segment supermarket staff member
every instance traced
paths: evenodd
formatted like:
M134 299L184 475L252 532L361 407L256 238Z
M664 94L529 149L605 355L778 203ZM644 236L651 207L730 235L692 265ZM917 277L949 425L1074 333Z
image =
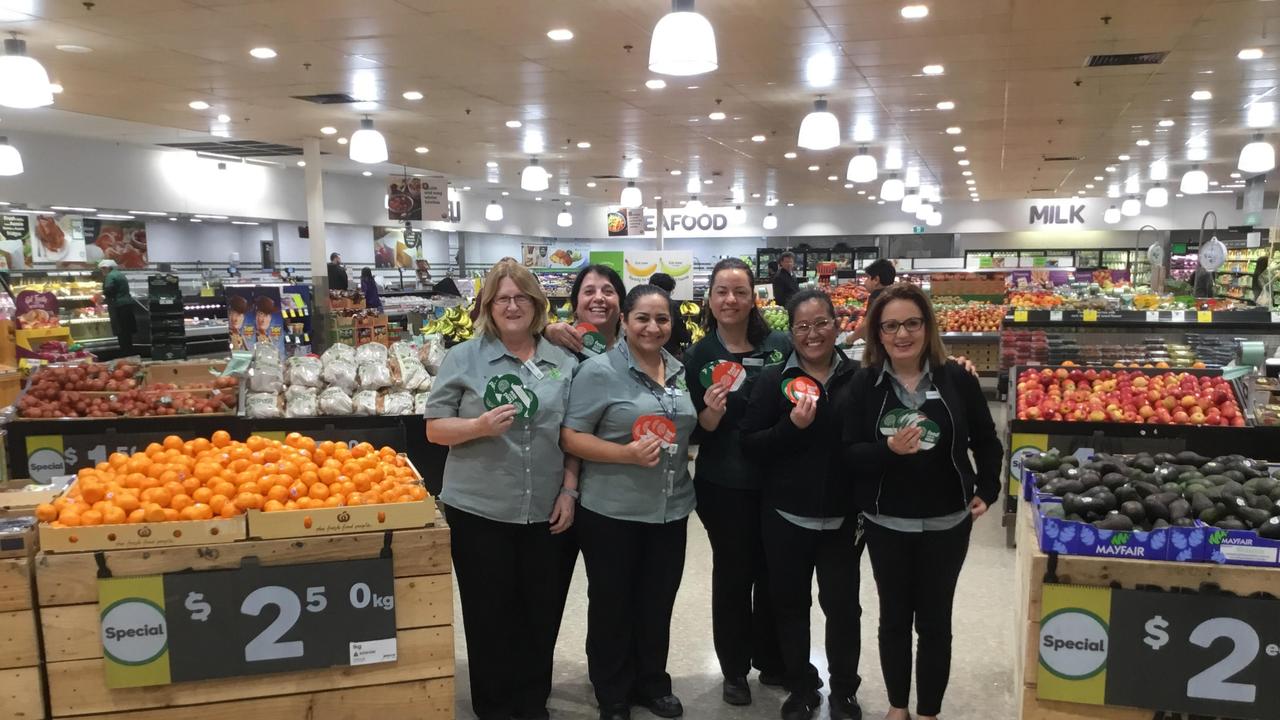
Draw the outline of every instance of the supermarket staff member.
M577 461L565 459L558 441L576 360L539 336L546 322L548 302L533 274L515 261L501 261L488 272L479 296L478 335L448 351L427 402L427 440L450 447L440 496L451 531L451 553L458 582L469 661L472 708L480 720L546 717L558 621L559 565L558 535L573 523L577 488ZM537 401L530 414L526 399L507 402L496 382L514 379Z
M695 463L697 510L712 547L712 611L714 646L723 676L722 697L730 705L748 705L753 698L746 677L754 665L763 684L781 685L784 668L779 649L761 532L761 488L764 476L760 463L746 456L738 431L755 381L767 366L779 367L792 348L787 334L770 330L755 303L754 278L748 264L737 258L724 258L714 266L707 291L703 321L707 334L685 352L686 380L700 422L692 441L700 446ZM705 387L700 375L707 364L728 360L742 365L747 378L738 390L731 392L722 383Z
M779 268L773 279L773 290L774 298L778 305L785 307L793 295L799 291L799 284L792 274L795 266L795 254L787 250L778 258Z
M955 362L948 362L931 305L920 287L900 282L886 289L867 314L869 334L863 367L851 383L845 408L844 439L847 465L854 469L855 499L865 518L864 526L881 608L879 631L880 660L891 708L886 720L907 720L912 671L912 627L918 634L917 718L925 720L938 716L949 677L952 639L952 608L956 584L967 553L972 524L998 499L1003 450L979 382ZM905 411L924 416L887 434L885 426L896 426Z
M837 332L835 310L828 294L808 289L796 295L788 307L794 350L784 364L766 368L754 387L742 425L742 445L750 461L758 465L766 479L763 490L763 540L787 688L790 694L780 710L784 720L809 720L820 706L822 681L810 660L810 631L811 587L816 570L819 589L819 601L826 618L826 650L830 675L830 717L834 720L854 720L863 717L856 696L861 680L857 672L860 656L860 563L864 545L841 447L843 419L842 401L859 365L835 348ZM794 403L779 389L785 379L801 376L814 380L821 388L820 397L802 396Z
M663 349L672 324L667 293L649 284L633 287L622 303L625 340L583 364L575 376L560 441L566 453L582 458L580 506L576 520L589 583L587 656L589 673L603 720L627 720L632 701L667 719L684 713L666 669L673 605L683 575L688 517L694 506L694 492L687 468L688 441L697 421L681 364ZM636 431L655 424L673 431L665 450L656 435Z
M870 291L867 303L868 310L884 289L894 284L896 277L896 268L890 260L881 258L869 264L863 271L867 275L863 285Z
M119 269L116 261L108 258L99 262L98 269L103 275L103 295L108 311L112 332L117 338L122 355L126 356L134 354L133 337L137 330L135 305L126 276Z

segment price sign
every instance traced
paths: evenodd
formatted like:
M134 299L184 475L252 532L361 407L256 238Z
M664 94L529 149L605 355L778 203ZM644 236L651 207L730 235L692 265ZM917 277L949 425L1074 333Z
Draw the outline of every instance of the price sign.
M389 557L326 563L264 567L249 565L236 569L99 580L100 623L107 687L120 688L338 666L353 666L397 660L393 564Z
M1063 320L1063 312L1056 310L1054 311L1050 311L1050 322L1059 322Z
M1202 323L1211 323L1213 320L1213 315L1212 311L1202 310L1197 312L1197 322Z
M1098 310L1087 309L1082 312L1082 318L1084 322L1096 322L1098 318Z
M1270 323L1280 323L1280 312L1270 312Z
M1028 310L1015 310L1013 314L1014 323L1015 322L1023 323L1028 321Z
M1158 322L1160 318L1159 317L1159 311L1146 311L1145 316L1147 322Z
M1186 321L1186 312L1182 310L1171 311L1171 321L1180 323Z
M1038 695L1043 698L1106 705L1123 705L1206 716L1257 719L1280 717L1280 631L1280 601L1272 599L1047 585L1041 627Z

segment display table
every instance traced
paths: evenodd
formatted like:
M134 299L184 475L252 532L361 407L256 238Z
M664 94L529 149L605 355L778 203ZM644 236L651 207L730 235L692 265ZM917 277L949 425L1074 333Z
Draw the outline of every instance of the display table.
M46 717L43 698L43 676L40 665L40 647L37 635L32 573L33 565L29 556L0 558L0 648L0 707L5 717L17 720L35 720Z

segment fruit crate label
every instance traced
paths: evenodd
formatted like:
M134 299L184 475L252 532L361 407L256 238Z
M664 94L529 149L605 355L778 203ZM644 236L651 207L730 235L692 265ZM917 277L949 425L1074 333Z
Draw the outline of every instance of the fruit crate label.
M1013 314L1014 323L1015 322L1023 323L1028 321L1028 311L1024 310L1015 310Z
M271 567L248 564L229 570L181 572L150 576L98 580L100 621L107 688L119 688L396 661L396 631L394 581L391 557Z

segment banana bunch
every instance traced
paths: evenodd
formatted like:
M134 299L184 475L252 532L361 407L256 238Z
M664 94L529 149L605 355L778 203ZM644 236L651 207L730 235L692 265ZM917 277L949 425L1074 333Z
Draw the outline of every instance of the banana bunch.
M696 319L700 316L701 308L699 304L693 301L682 301L679 307L681 315L686 318L692 318Z
M695 343L702 339L705 335L704 329L697 323L691 320L685 320L686 327L689 332L691 343Z
M424 334L439 334L443 336L449 341L456 343L471 339L473 332L473 325L470 315L468 306L459 305L446 310L443 315L429 322L423 329Z

